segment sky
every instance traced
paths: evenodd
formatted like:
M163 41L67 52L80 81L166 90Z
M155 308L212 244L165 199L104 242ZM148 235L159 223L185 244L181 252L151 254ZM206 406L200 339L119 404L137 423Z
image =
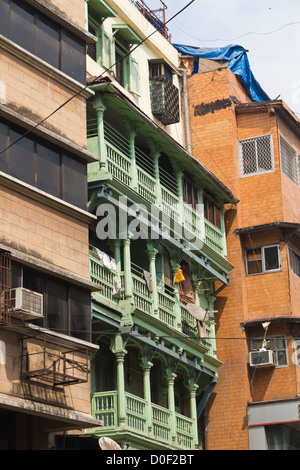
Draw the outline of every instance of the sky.
M283 100L300 119L300 0L195 0L182 13L168 23L169 32L172 36L172 42L191 46L217 48L231 44L243 46L248 52L247 53L253 75L270 98ZM166 14L167 21L187 5L192 0L163 0L167 7ZM162 8L161 0L145 0L145 4L152 9Z

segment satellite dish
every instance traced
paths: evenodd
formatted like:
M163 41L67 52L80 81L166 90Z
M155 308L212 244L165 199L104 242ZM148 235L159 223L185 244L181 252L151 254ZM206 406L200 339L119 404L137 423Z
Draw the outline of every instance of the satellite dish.
M206 310L194 304L190 303L191 304L187 304L186 307L189 313L198 320L202 322L205 320L207 312L206 311Z
M121 450L121 447L113 440L107 437L101 437L98 442L101 449L102 450Z

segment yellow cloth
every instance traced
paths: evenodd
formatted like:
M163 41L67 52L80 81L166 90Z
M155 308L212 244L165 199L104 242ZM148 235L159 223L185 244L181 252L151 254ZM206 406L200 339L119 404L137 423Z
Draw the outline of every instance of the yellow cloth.
M178 283L184 281L185 279L183 275L182 270L179 268L178 268L175 279L175 283Z

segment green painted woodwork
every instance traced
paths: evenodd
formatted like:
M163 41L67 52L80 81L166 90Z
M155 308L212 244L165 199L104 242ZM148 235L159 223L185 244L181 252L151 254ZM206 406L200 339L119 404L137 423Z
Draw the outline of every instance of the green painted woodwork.
M206 323L206 328L207 336L200 338L198 332L196 319L189 313L185 305L179 302L178 298L171 296L165 292L156 290L150 293L145 280L141 275L141 269L138 270L136 266L126 264L126 271L117 273L118 272L104 266L102 262L91 253L90 256L90 277L93 282L102 285L102 290L93 294L93 298L106 305L117 309L124 314L124 300L117 299L113 297L114 278L121 278L122 282L122 299L128 298L128 292L124 292L127 284L125 280L128 276L130 280L132 302L130 302L131 312L139 312L149 315L149 317L161 322L169 328L182 332L205 346L211 356L215 356L215 344L214 339L209 339L215 337L214 322L211 318ZM126 253L128 250L128 243L126 243ZM153 307L157 305L157 312Z
M167 409L155 404L149 402L145 399L135 396L127 392L124 393L125 421L121 420L118 399L119 394L117 390L105 392L100 392L92 394L91 408L91 412L94 418L104 421L104 428L95 428L94 433L99 436L112 436L118 440L123 433L127 432L132 440L139 439L144 439L145 448L153 448L153 445L159 446L163 449L194 450L197 444L197 437L195 431L195 419L186 417L174 411L174 404L172 409ZM172 398L172 387L170 387L169 394Z
M118 207L120 196L126 196L128 201L145 206L149 214L154 204L178 228L186 231L178 242L174 237L158 246L154 240L133 241L126 233L114 242L115 270L105 266L98 256L93 246L90 247L90 279L103 288L92 294L92 308L97 334L110 337L110 349L114 355L116 379L111 391L104 388L92 390L92 415L104 421L104 426L90 431L99 436L108 436L120 443L132 442L132 448L192 450L196 448L198 437L196 396L207 388L211 380L216 380L218 368L221 364L216 355L214 311L214 279L227 285L231 264L227 261L223 206L225 202L235 202L234 197L178 145L163 132L154 128L138 110L119 97L111 86L103 83L93 87L96 94L92 103L93 109L88 115L88 149L99 157L99 162L90 164L88 170L89 192L89 210L94 211L99 203L108 202ZM189 312L180 295L178 286L173 283L178 266L178 258L183 254L189 267L196 304L207 310L206 331L200 329L196 319ZM205 219L202 201L204 190L214 196L221 209L221 229ZM200 205L197 210L183 202L182 180L184 176L189 177L196 189ZM134 390L127 382L126 366L131 352L131 347L139 354L139 376L133 374ZM159 406L151 393L155 395L153 371L155 360L163 364L163 384L157 391L162 397ZM171 288L165 286L164 263L161 257L164 246L169 251ZM179 407L180 393L178 387L179 380L183 380L184 394L189 406L189 416L184 416L187 410ZM189 232L196 235L202 246L184 247ZM161 162L162 155L169 158L174 173L167 171ZM121 296L114 297L114 280L121 281ZM152 290L143 275L144 269L151 275ZM137 377L141 378L141 384L134 383ZM139 384L143 391L137 396Z

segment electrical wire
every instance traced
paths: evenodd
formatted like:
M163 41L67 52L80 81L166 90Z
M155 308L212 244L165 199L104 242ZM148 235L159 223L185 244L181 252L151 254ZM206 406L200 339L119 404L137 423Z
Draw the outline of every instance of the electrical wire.
M34 126L29 129L21 136L13 142L0 152L0 155L6 151L14 145L31 132L41 125L47 120L51 117L75 98L81 94L88 88L89 88L95 83L108 71L116 66L120 62L126 59L130 55L139 47L143 44L152 36L156 33L163 29L166 25L179 15L191 5L195 0L191 0L191 1L175 14L168 20L157 29L156 29L145 38L122 57L109 67L108 67L99 75L86 85L80 90L74 94L67 100L58 107L52 112Z

